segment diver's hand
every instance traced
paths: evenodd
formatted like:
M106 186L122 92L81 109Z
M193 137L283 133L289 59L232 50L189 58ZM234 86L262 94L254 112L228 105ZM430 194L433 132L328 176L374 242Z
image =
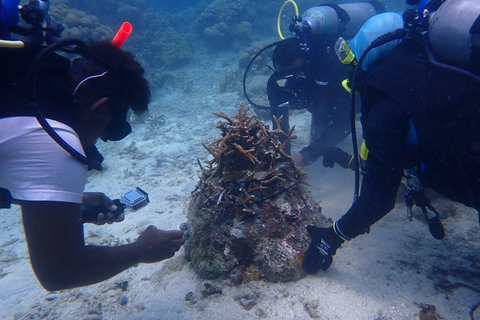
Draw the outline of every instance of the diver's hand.
M106 223L111 224L115 222L120 222L124 220L125 216L122 210L118 210L122 212L117 212L118 208L119 202L117 206L117 204L103 193L99 192L84 192L82 200L82 211L84 223L87 222L91 222L98 225L102 225Z
M342 168L350 168L352 156L351 156L346 152L338 148L326 148L324 152L323 159L323 163L324 167L328 167L333 168L335 163L339 164Z
M332 256L335 255L336 251L344 241L335 234L332 226L328 228L321 228L309 225L306 228L312 240L305 254L302 266L308 273L313 274L319 271L320 267L323 270L327 270L333 261Z
M295 165L296 165L303 168L304 166L303 155L300 153L296 153L291 156L293 161L294 161Z
M175 254L185 242L185 238L183 232L180 230L170 230L166 231L157 229L155 226L149 225L139 237L135 244L137 245L139 254L141 254L140 261L146 263L156 262L173 257Z

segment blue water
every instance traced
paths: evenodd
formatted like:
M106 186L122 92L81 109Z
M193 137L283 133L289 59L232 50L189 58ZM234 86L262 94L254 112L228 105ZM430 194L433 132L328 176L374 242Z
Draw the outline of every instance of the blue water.
M146 3L151 7L155 9L162 10L170 12L180 11L185 9L189 7L196 7L199 3L204 1L186 0L167 1L161 0L145 0ZM212 1L207 1L210 2Z

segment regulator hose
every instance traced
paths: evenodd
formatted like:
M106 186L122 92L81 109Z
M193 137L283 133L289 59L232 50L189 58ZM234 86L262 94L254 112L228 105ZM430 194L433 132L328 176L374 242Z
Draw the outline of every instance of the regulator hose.
M76 159L94 169L101 171L102 167L100 163L89 159L75 149L59 136L57 132L52 128L43 115L37 100L36 90L37 72L43 61L49 56L59 50L61 50L68 46L75 46L77 50L68 50L72 53L79 53L87 46L83 41L76 39L63 39L51 45L44 50L36 57L29 70L27 78L29 85L31 85L31 94L35 109L35 116L38 122L53 140Z
M260 54L261 54L268 49L276 45L282 41L284 40L280 40L266 46L255 54L251 59L246 68L244 73L243 80L243 92L245 97L250 104L255 107L259 109L265 110L269 110L271 108L268 106L259 105L253 102L248 95L246 88L246 79L249 71L253 63Z

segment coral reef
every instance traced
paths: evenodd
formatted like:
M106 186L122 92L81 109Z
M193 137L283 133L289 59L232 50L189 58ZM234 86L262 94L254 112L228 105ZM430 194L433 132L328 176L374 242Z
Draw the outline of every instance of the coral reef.
M274 282L296 280L306 275L300 264L309 241L305 228L307 224L318 224L322 218L318 206L308 198L302 186L307 177L301 168L296 167L290 156L284 152L285 145L294 138L293 129L287 134L278 129L272 130L254 115L247 116L249 106L243 109L240 105L238 112L233 118L223 113L215 114L223 119L217 126L221 131L221 137L208 145L202 144L214 158L207 162L208 168L202 170L200 181L193 192L188 212L188 223L183 225L187 235L186 256L200 276L206 278L215 278L226 276L235 284L264 278ZM285 143L279 142L278 135L285 135Z
M239 68L245 69L252 58L256 54L262 49L274 41L262 40L264 41L257 41L252 43L248 48L244 50L239 59ZM260 56L256 57L255 63L252 67L251 70L256 73L266 74L271 72L267 65L271 64L272 49L264 51Z
M103 1L97 2L87 1L69 0L64 2L55 2L50 9L50 13L54 22L61 23L65 28L62 37L67 38L77 38L85 41L92 40L112 39L123 21L129 21L133 26L134 31L125 45L125 49L134 53L136 57L147 70L147 77L153 82L163 74L163 67L177 66L188 60L192 54L191 42L193 37L189 36L190 31L188 26L178 24L175 18L170 14L148 8L143 0Z
M220 22L224 22L228 25L240 23L246 12L246 8L247 4L244 0L216 0L205 8L205 9L197 18L196 22L198 23L199 27L203 29L207 27L211 26Z
M188 31L177 28L174 18L170 15L166 13L153 11L149 10L143 14L140 26L140 31L132 40L130 45L136 49L133 50L140 61L151 69L158 69L165 67L176 66L184 62L188 61L192 54L192 50L191 45L192 39Z
M152 42L152 49L158 53L160 59L159 63L169 66L184 62L184 61L189 59L192 53L189 37L183 33L177 32L173 27L168 27L159 34L156 34L157 37L155 42Z
M147 9L147 6L144 0L112 0L94 1L72 0L66 0L65 2L69 8L75 8L97 16L107 23L115 22L122 22L121 19L128 18L131 23L135 24L140 17L141 13Z
M62 38L74 38L86 41L87 40L92 40L96 41L109 38L113 38L114 32L108 27L100 22L96 16L88 14L78 9L73 9L62 2L58 2L51 6L49 12L53 22L62 24L65 28L62 34Z
M205 8L203 12L199 14L194 24L194 29L203 34L207 44L217 49L227 48L227 45L235 41L246 41L251 33L251 24L246 20L247 6L247 2L243 0L216 0Z

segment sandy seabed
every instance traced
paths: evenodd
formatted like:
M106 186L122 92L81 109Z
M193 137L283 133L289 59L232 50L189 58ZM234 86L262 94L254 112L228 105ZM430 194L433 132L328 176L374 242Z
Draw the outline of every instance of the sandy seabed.
M370 233L344 244L338 252L330 269L294 282L284 283L251 282L232 287L228 281L205 281L198 278L184 257L183 249L173 258L159 263L138 265L105 282L87 287L49 293L41 287L31 269L19 209L4 210L0 216L0 319L298 319L422 319L419 314L422 303L436 306L436 319L470 319L469 311L480 299L480 294L463 287L446 290L435 285L445 280L478 286L480 279L480 229L475 211L433 195L433 204L442 215L447 237L440 242L430 235L418 207L412 222L408 221L401 193L396 208L372 228ZM237 93L219 93L218 84L225 72L237 66L236 53L206 54L196 54L196 61L174 73L175 79L188 79L188 90L180 85L165 87L153 96L149 117L133 119L134 132L121 142L99 143L99 148L105 156L104 173L90 172L86 191L101 191L114 198L138 186L149 192L151 203L140 211L129 213L124 222L105 226L85 225L86 242L98 245L118 245L133 241L150 223L162 229L177 229L186 219L186 208L200 172L196 159L207 160L209 155L199 142L210 142L219 136L219 130L214 128L219 119L211 113L222 111L232 116L244 98ZM325 169L319 161L306 169L310 175L308 191L321 206L323 214L335 220L345 213L352 201L354 173L340 168ZM293 145L294 152L308 143L309 113L296 112L291 118L299 137ZM221 294L204 294L205 282L221 290ZM348 140L341 147L350 148Z

